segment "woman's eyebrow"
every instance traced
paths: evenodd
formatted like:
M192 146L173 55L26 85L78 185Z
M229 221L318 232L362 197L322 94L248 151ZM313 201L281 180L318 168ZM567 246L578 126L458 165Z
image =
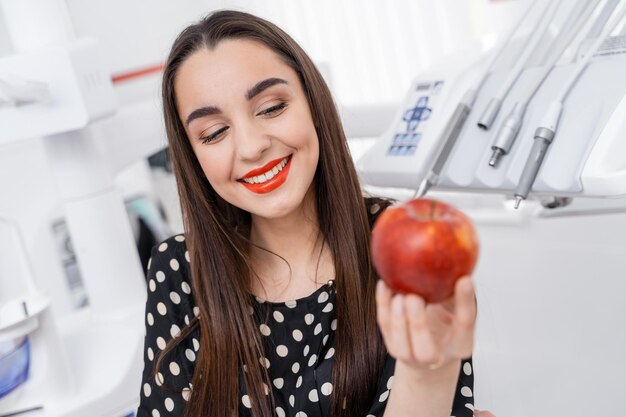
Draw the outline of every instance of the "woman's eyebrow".
M275 85L280 84L289 84L286 80L279 78L272 77L274 78L269 78L261 81L256 84L248 90L245 96L246 100L250 100L265 90Z
M221 110L214 106L207 106L196 109L191 112L186 121L186 127L195 119L215 114L220 114Z

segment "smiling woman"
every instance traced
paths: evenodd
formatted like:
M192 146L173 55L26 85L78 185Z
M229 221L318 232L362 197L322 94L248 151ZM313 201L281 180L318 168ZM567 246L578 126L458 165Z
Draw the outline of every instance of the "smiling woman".
M222 416L372 417L432 416L472 416L472 367L467 346L471 346L475 313L471 280L463 279L452 300L428 314L420 297L394 295L383 285L379 285L370 261L370 232L373 221L390 202L363 197L331 93L308 56L286 33L267 21L245 13L222 10L183 30L173 46L164 71L163 101L166 126L185 225L185 234L168 239L154 249L148 271L149 287L146 315L145 366L138 416ZM449 341L462 342L463 350Z
M219 42L211 49L203 48L190 55L180 66L174 84L178 114L187 121L185 130L197 159L211 187L227 202L255 216L275 219L304 210L305 196L312 185L319 154L318 139L307 100L296 72L274 52L257 41L242 39L230 39ZM285 165L278 176L271 171L284 161Z

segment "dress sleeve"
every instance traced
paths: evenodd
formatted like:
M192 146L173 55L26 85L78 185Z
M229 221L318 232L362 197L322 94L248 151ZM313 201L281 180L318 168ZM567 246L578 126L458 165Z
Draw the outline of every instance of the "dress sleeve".
M472 360L470 358L462 361L459 377L455 391L455 395L451 409L451 417L473 417L473 377ZM395 365L395 361L391 356L387 356L387 358L379 384L378 390L367 417L383 417L387 403L392 387Z
M455 392L455 397L453 402L452 413L451 415L455 417L473 417L474 401L473 393L474 383L472 358L470 358L462 361L461 365L461 369Z
M195 330L163 358L160 369L155 369L156 363L167 343L176 338L197 312L191 294L188 258L188 254L184 245L184 237L177 236L164 242L152 249L151 258L148 264L148 292L145 315L146 334L144 344L144 366L137 417L159 417L182 416L186 402L190 394L190 386L199 345L199 334Z

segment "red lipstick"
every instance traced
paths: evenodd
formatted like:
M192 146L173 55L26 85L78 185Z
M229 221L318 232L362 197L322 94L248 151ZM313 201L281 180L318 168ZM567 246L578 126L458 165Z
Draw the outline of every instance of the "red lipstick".
M260 168L248 172L242 179L238 180L241 184L251 191L260 194L268 193L274 190L283 184L286 180L290 169L292 156L289 154L286 165L271 179L262 183L248 183L242 180L263 174L269 171L286 158L282 158L271 161Z
M281 157L281 158L273 160L269 162L263 166L259 168L252 170L244 175L242 178L249 178L263 174L270 170L275 166L279 164L282 160L286 158L287 157Z

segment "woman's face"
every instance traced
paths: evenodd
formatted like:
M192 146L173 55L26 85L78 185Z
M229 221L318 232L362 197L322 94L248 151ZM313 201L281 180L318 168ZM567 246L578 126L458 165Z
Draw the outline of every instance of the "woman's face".
M178 112L196 156L210 184L223 199L255 216L266 218L281 218L300 208L312 184L318 161L319 151L318 139L307 100L296 72L281 60L277 54L260 43L248 40L223 40L212 50L203 48L186 59L180 67L174 83Z

